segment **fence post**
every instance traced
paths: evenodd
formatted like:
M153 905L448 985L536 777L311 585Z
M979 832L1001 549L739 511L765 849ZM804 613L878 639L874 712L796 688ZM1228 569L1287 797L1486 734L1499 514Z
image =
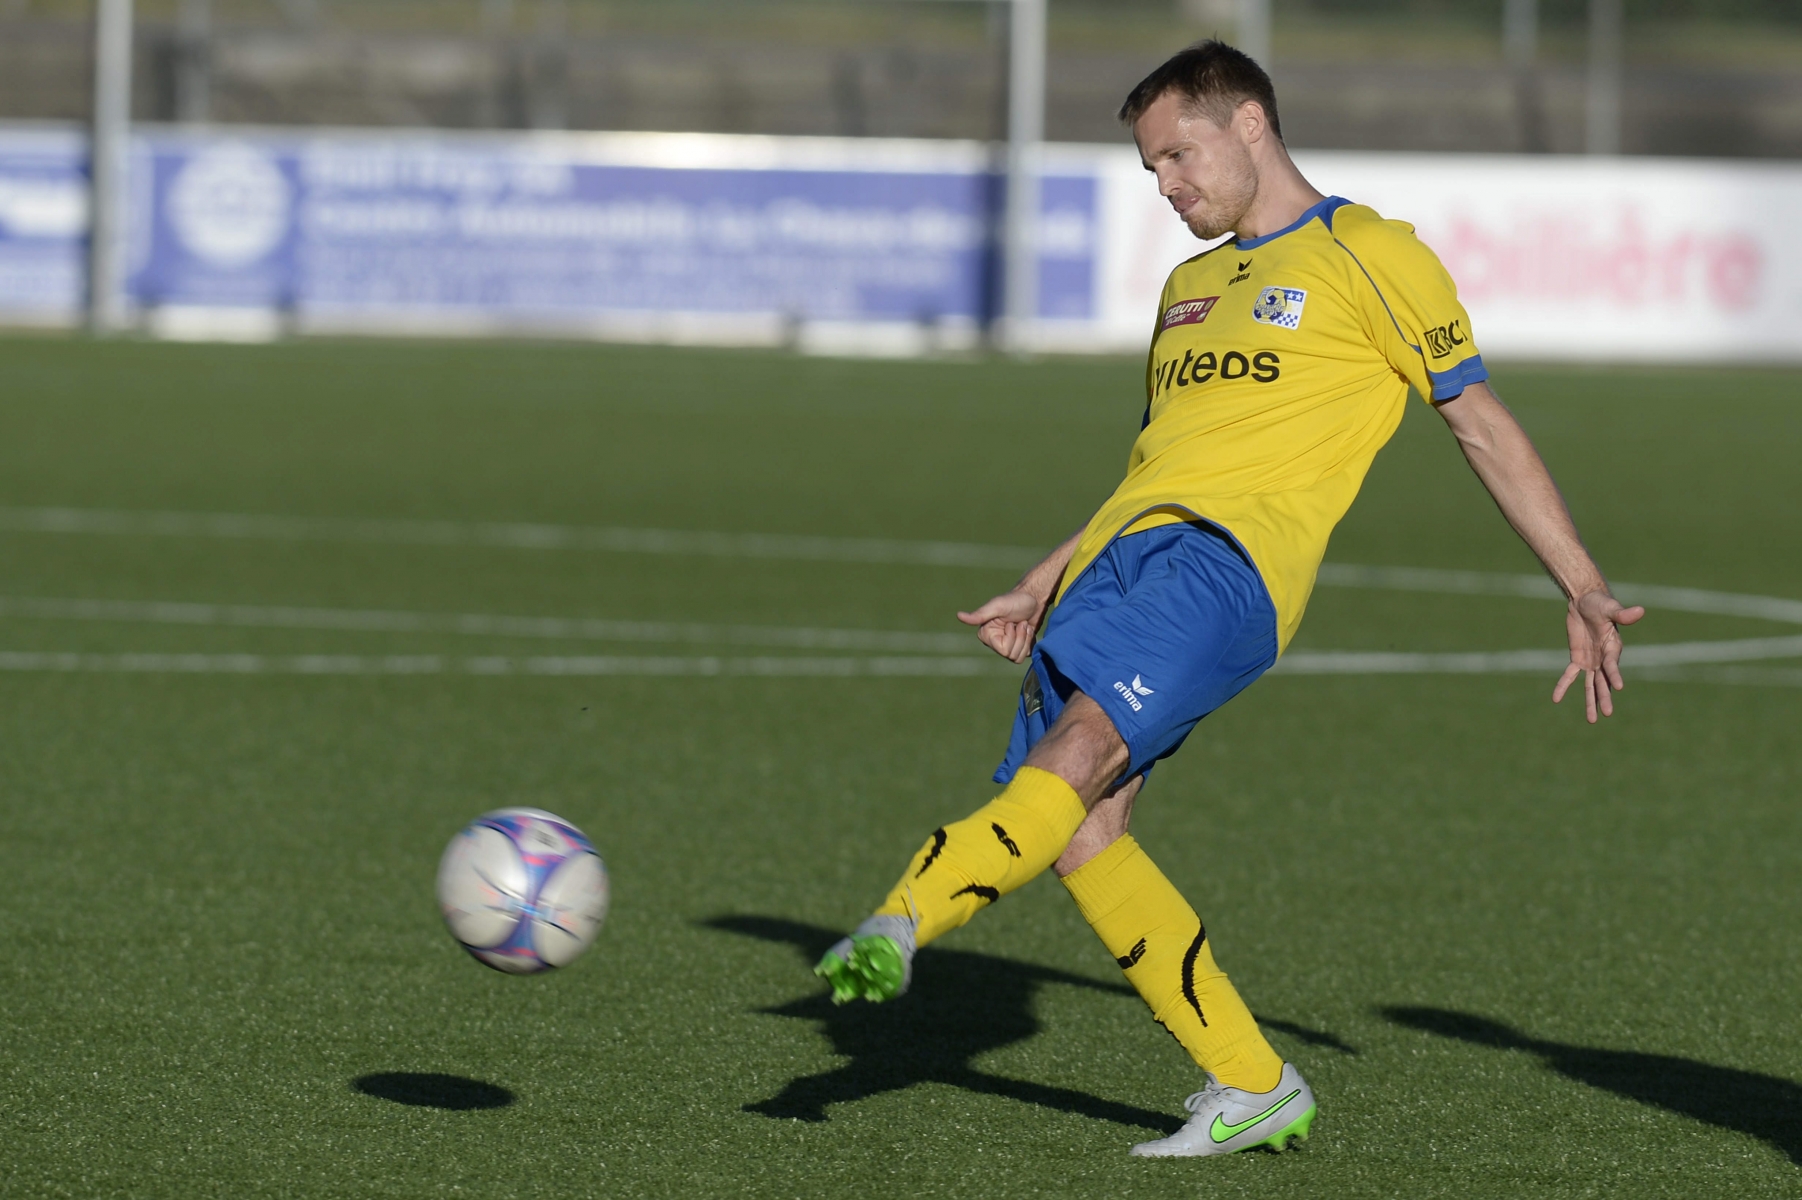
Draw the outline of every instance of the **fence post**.
M90 330L99 336L117 332L125 326L123 271L124 209L130 120L133 22L132 0L97 0L92 131L90 149L90 193L88 311Z
M1003 233L1004 287L1002 345L1018 353L1031 348L1038 307L1037 232L1040 201L1039 171L1044 129L1046 70L1046 0L1010 0L1009 89L1005 221Z

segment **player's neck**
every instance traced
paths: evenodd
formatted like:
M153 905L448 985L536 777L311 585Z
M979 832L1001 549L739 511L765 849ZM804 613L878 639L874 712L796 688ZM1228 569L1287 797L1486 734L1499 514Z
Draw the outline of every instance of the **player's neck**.
M1284 151L1278 150L1266 161L1260 164L1257 195L1235 232L1239 240L1250 240L1282 230L1295 223L1306 211L1327 198L1305 179Z

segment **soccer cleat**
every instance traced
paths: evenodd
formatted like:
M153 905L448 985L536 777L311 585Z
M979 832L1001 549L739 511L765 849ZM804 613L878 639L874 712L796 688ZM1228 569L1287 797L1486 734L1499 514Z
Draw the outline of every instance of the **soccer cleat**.
M1293 1064L1285 1064L1277 1087L1266 1093L1254 1093L1222 1085L1210 1075L1207 1088L1188 1097L1184 1106L1192 1115L1183 1127L1170 1137L1133 1146L1131 1155L1146 1157L1174 1157L1220 1155L1262 1146L1281 1152L1293 1140L1306 1141L1318 1108L1310 1088Z
M858 999L879 1002L895 998L906 991L911 981L911 965L915 950L915 923L911 918L896 916L872 916L859 925L854 932L831 947L814 968L814 973L830 982L834 1004L842 1004Z

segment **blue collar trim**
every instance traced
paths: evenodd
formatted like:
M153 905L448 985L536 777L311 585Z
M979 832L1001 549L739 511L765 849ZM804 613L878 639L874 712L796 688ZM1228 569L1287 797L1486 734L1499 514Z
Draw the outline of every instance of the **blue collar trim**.
M1333 212L1353 202L1339 196L1330 196L1309 208L1293 223L1279 230L1253 239L1235 241L1235 249L1242 251L1253 250L1275 239L1299 229L1318 217L1330 232Z

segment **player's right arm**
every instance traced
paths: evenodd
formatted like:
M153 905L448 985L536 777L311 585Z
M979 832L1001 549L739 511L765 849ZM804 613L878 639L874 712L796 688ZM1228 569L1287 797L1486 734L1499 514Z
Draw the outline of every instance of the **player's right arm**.
M958 620L976 627L979 640L997 653L1016 663L1024 662L1030 653L1033 641L1051 598L1081 539L1084 529L1079 530L1028 571L1011 590L995 597L972 612L958 612Z

